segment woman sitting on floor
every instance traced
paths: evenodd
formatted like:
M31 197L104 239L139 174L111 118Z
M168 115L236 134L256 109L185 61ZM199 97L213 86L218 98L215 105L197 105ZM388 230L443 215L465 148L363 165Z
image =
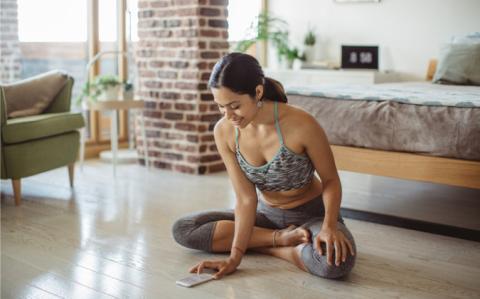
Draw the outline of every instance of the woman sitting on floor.
M186 247L212 252L231 252L228 260L202 261L189 271L201 273L204 268L217 269L216 279L235 271L247 250L269 254L290 261L303 270L318 276L328 278L339 278L350 272L355 262L355 243L340 214L341 184L330 147L324 131L315 119L304 111L287 104L287 98L280 83L265 76L257 60L248 54L232 53L220 59L214 67L209 82L215 100L224 116L215 126L214 133L217 148L225 164L236 194L235 210L201 212L178 219L173 227L173 236L178 243Z

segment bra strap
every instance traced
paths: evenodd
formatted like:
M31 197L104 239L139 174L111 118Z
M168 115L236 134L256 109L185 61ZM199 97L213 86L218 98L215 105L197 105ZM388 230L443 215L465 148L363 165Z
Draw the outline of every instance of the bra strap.
M235 127L235 143L237 150L238 148L238 129L239 128Z
M283 145L284 145L284 142L282 134L280 128L278 118L278 102L274 102L274 114L275 124L278 136L279 136L280 144Z

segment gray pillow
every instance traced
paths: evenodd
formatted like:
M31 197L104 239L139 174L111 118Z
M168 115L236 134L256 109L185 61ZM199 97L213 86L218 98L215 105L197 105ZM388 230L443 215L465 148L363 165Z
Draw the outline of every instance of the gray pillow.
M454 36L452 39L452 43L480 43L480 32L476 32L463 36Z
M61 90L67 82L68 77L66 73L59 71L51 71L27 79L3 86L6 104L7 118L21 117L39 114L46 110L55 97Z
M475 38L469 38L471 39L455 40L451 43L446 45L441 51L440 57L435 74L433 78L433 83L457 84L480 85L480 40Z

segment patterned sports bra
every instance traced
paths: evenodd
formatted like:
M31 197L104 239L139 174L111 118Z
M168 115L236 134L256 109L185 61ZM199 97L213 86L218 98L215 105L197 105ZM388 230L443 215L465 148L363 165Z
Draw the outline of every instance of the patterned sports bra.
M271 161L259 167L253 166L247 162L245 158L241 154L238 141L238 128L235 128L236 156L238 162L248 179L261 191L284 191L302 188L311 182L315 169L310 159L306 153L302 154L297 154L286 147L282 136L278 120L278 106L276 101L274 104L274 112L275 124L280 143L280 147L276 154Z

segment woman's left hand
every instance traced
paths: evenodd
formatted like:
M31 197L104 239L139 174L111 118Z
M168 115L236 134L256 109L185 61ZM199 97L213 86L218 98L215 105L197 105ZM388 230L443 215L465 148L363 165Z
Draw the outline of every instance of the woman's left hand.
M226 259L228 260L218 260L214 261L210 260L203 261L191 268L190 268L189 272L198 274L202 273L205 268L210 269L216 270L218 272L214 275L214 279L219 279L226 275L230 274L235 272L240 262L235 260L231 258Z
M341 261L345 263L349 250L352 256L355 254L351 242L347 239L343 233L336 228L328 227L322 227L321 231L316 235L314 242L315 247L319 252L320 255L323 255L323 251L321 247L321 243L324 242L326 245L327 261L330 266L333 264L333 249L335 249L335 262L336 266L339 266Z

